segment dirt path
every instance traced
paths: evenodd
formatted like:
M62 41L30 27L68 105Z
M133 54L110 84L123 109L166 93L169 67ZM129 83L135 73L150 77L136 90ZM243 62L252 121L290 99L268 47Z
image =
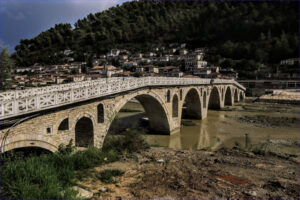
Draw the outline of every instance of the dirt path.
M94 193L94 199L104 198L119 199L173 198L198 199L222 198L245 199L271 198L294 199L299 199L299 162L294 159L285 159L270 155L269 156L255 155L253 153L241 152L234 150L220 150L216 152L177 150L159 147L152 147L147 151L134 155L129 158L124 157L121 161L95 168L89 172L89 176L79 182L79 186L91 191ZM100 181L99 177L100 171L106 169L119 169L125 172L123 176L115 179L115 183L111 184L105 184Z

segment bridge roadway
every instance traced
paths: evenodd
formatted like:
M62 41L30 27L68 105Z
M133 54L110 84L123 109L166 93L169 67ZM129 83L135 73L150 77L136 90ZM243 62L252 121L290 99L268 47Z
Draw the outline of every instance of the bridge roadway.
M11 127L1 126L1 152L17 148L34 146L44 148L54 152L61 143L67 144L72 138L77 146L82 146L93 145L101 147L111 123L121 108L131 99L135 98L142 104L149 119L150 128L154 131L165 134L171 134L180 128L183 103L187 114L192 118L202 119L206 117L208 108L215 109L219 109L226 105L232 105L245 97L245 88L234 80L156 77L132 78L112 78L66 84L37 88L4 92L0 94L0 121L2 125L7 121L14 119L16 123Z

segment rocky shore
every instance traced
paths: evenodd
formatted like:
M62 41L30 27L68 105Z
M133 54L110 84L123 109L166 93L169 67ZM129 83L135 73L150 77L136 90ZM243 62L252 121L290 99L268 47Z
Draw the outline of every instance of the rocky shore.
M79 187L83 188L88 191L92 192L92 199L145 199L152 198L175 199L222 199L226 198L237 199L265 199L269 198L280 199L299 199L299 159L294 157L284 158L272 154L262 155L242 151L234 149L221 149L215 152L203 151L176 150L160 147L151 147L150 149L142 152L131 155L125 156L119 161L94 168L87 172L88 176L77 183ZM118 169L124 171L123 175L114 179L113 183L104 183L98 178L100 173L106 169Z

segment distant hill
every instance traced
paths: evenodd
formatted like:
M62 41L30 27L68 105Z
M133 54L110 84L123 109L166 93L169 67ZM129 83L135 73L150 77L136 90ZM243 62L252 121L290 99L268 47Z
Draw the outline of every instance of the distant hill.
M125 48L132 51L149 49L154 46L172 43L187 43L189 48L200 47L210 47L211 53L207 59L212 62L218 63L220 59L224 57L236 60L246 59L258 63L278 63L281 59L298 56L298 2L187 2L140 2L134 1L124 3L120 6L113 7L105 11L94 14L89 14L86 18L76 21L74 30L70 24L58 24L46 31L31 39L23 39L15 48L16 52L13 56L18 65L27 66L36 63L52 64L62 62L63 50L70 49L74 51L73 57L78 61L87 60L92 54L99 55L112 48Z

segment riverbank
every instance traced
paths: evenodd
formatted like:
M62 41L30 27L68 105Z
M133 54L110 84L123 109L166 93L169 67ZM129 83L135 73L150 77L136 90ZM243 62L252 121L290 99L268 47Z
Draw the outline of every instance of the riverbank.
M160 198L177 199L181 198L188 199L196 198L201 199L219 198L248 199L269 198L294 199L299 198L299 177L298 170L299 162L295 157L283 158L273 154L262 155L251 152L245 152L235 149L221 149L215 152L203 151L177 150L161 147L151 147L150 149L127 156L123 156L121 160L94 168L88 171L87 176L76 184L93 193L92 199L137 199ZM104 183L98 178L100 172L107 169L118 169L124 172L123 175L115 178L113 183Z
M276 103L289 104L293 104L298 105L300 102L300 94L299 90L273 90L270 94L266 94L259 97L258 100L259 102Z
M146 141L151 145L187 150L198 150L205 149L216 150L223 147L231 149L235 146L245 147L246 134L248 138L248 146L263 146L270 151L278 154L287 155L291 154L298 156L299 154L298 142L299 138L299 115L300 109L297 105L279 104L259 102L251 103L256 99L252 98L248 98L243 102L237 103L233 106L227 106L217 111L209 109L207 118L201 120L189 119L182 119L181 127L179 132L172 135L158 135L147 130L147 124L141 123L145 121L140 118L145 113L124 112L120 112L119 115L117 126L112 125L114 132L120 134L126 134L126 128L139 129L139 132L144 132ZM142 106L136 103L129 103L125 105L126 109L138 110L142 111Z

